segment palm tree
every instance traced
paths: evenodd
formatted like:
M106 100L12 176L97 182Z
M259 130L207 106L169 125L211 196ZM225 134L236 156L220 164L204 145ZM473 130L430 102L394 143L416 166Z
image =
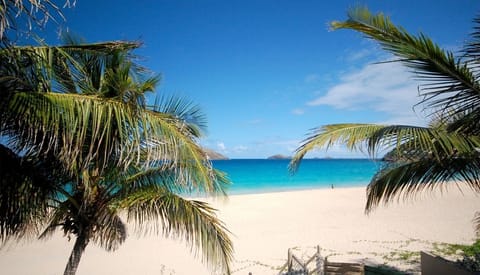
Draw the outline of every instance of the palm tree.
M33 28L37 26L41 28L44 27L49 20L57 22L65 19L59 6L54 1L50 0L37 1L35 0L4 0L0 2L0 41L7 45L11 43L13 39L12 34L18 35L18 34L23 32L30 33ZM75 5L76 0L71 1L67 0L63 2L63 7L70 7ZM25 24L28 30L24 32L22 24Z
M196 169L187 159L182 165L185 170L184 175L178 170L180 165L173 165L168 168L159 165L146 169L133 165L123 172L119 172L115 166L111 167L102 174L90 179L88 185L82 181L67 186L72 188L63 188L60 193L65 196L50 205L51 210L42 222L48 225L39 238L49 237L57 228L61 228L65 235L77 237L66 267L64 274L75 274L82 254L90 241L110 251L116 250L126 238L126 226L119 214L126 213L126 219L133 224L138 233L149 233L162 234L166 236L177 236L188 240L197 248L201 250L205 260L209 260L213 267L220 267L225 273L229 274L229 263L232 253L232 248L228 235L228 231L215 215L215 211L204 202L192 200L187 200L178 194L189 192L189 183L204 180L197 178L191 178L199 175L187 173ZM226 181L221 174L214 175L217 182Z
M387 151L390 160L373 177L367 188L367 198L366 211L369 211L381 203L387 203L400 196L411 196L420 191L440 187L453 181L464 181L476 192L480 192L480 160L479 156L480 140L480 104L480 73L479 69L480 43L480 17L474 21L478 26L474 29L471 42L467 43L461 55L457 57L451 52L442 49L423 34L416 36L410 34L405 30L392 24L389 18L380 13L373 16L368 9L360 7L350 10L347 21L330 23L333 29L350 29L360 32L370 39L379 43L382 48L398 58L392 62L399 62L408 67L416 77L424 82L419 88L421 98L420 103L425 105L425 109L432 120L428 127L401 125L349 124L326 125L314 130L296 151L295 155L290 165L291 170L295 171L306 153L316 148L323 147L327 148L336 143L346 144L350 150L366 150L371 156Z
M165 235L182 237L203 252L204 260L228 273L233 250L226 228L216 217L214 209L201 202L182 198L181 194L194 191L214 195L224 195L228 181L222 173L213 169L204 152L197 142L204 124L203 116L196 107L182 100L165 100L152 107L146 104L145 93L154 90L158 77L147 77L144 69L133 62L130 53L139 43L111 42L96 44L70 44L57 47L8 47L0 52L0 85L2 89L0 108L0 135L6 139L6 145L0 145L0 159L9 165L0 167L0 236L3 242L37 236L48 237L59 226L66 234L77 237L64 274L75 274L82 254L90 240L109 250L115 250L126 238L126 227L118 214L127 212L127 220L136 224L139 231L161 233Z

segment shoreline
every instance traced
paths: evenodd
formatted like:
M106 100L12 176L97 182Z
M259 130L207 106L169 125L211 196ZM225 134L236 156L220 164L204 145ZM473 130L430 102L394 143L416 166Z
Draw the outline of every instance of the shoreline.
M217 214L230 231L235 250L235 260L232 264L233 274L278 274L279 268L285 263L289 247L299 257L310 257L314 253L316 245L320 246L322 255L334 261L359 261L378 265L386 262L394 268L415 272L415 266L397 259L405 253L415 253L421 250L431 250L446 243L471 244L475 237L472 222L475 212L480 210L479 196L464 188L463 193L453 186L447 190L424 193L413 199L392 203L387 206L380 206L368 215L364 214L365 198L365 187L330 188L255 194L231 195L226 198L194 198L209 202L212 207L218 209ZM212 274L211 270L201 263L201 254L196 258L188 245L184 242L155 235L137 236L130 227L127 241L117 251L109 253L91 243L87 248L81 260L77 275L93 274ZM62 272L73 246L73 240L68 242L59 231L51 240L24 244L0 250L0 265L4 274L58 274Z
M246 195L267 194L271 194L289 192L296 192L309 191L320 190L341 189L362 188L366 188L369 183L360 182L357 184L344 183L336 185L334 183L332 189L332 184L328 186L317 185L305 186L301 186L297 188L294 188L291 186L283 188L274 187L270 188L261 188L254 192L249 190L256 190L254 189L238 190L231 192L227 191L228 197L235 196Z

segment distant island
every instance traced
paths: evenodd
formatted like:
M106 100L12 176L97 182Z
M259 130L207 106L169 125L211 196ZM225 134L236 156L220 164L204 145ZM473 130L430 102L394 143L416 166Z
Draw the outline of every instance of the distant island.
M204 150L210 160L228 160L229 158L211 149L205 148L204 149Z
M268 159L272 160L281 159L292 159L290 158L292 157L279 154L277 154L272 156L271 156L266 159Z

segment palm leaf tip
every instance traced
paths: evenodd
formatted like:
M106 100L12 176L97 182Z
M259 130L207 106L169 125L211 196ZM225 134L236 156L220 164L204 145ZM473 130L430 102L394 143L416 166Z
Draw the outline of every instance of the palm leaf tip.
M367 188L367 197L366 212L369 212L381 203L387 204L393 200L403 198L404 200L412 198L424 191L431 191L435 189L443 189L455 182L463 182L475 192L479 192L479 182L475 179L479 177L480 163L469 158L450 158L439 160L432 156L388 164L375 175Z
M331 23L331 29L350 29L362 33L366 38L374 40L385 50L398 58L397 60L414 72L416 78L425 82L420 87L420 95L424 97L420 103L431 109L433 113L441 113L446 109L453 107L461 112L470 110L471 102L477 100L479 92L478 84L472 69L476 61L468 63L454 56L452 52L444 50L424 34L412 35L400 26L394 25L386 15L379 13L374 15L366 8L359 7L351 10L346 21L341 22L337 21ZM467 57L477 60L475 56L467 53Z
M372 15L368 8L365 6L358 6L348 10L347 15L347 20L345 21L341 21L335 20L330 22L329 24L330 30L337 30L343 28L348 28L352 24L356 22L372 22ZM378 15L376 16L383 20L384 21L389 18L383 15L383 13L376 14Z
M151 221L156 233L162 233L167 237L173 237L185 240L190 246L195 255L200 251L202 256L202 261L206 263L211 269L220 270L224 273L230 274L230 264L233 258L233 245L229 237L230 233L223 223L216 217L216 210L204 202L193 200L188 200L171 192L168 189L150 186L138 191L122 201L118 203L118 207L128 209L128 219L134 222L138 233L149 233L151 228L144 227L146 222Z
M229 236L231 233L226 227L224 223L218 219L216 212L217 210L213 208L206 203L201 201L192 200L190 201L186 200L187 204L190 204L185 209L188 214L189 211L193 219L189 226L194 226L190 229L187 229L183 234L184 238L188 240L191 238L191 244L193 249L193 245L202 251L202 259L211 268L215 270L220 271L225 274L230 274L231 272L230 264L233 259L233 245Z

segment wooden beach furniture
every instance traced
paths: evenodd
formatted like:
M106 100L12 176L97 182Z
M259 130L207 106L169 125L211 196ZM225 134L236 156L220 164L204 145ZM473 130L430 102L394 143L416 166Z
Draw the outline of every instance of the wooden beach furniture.
M320 253L320 248L321 247L317 246L317 250L315 254L307 260L303 261L297 257L292 253L291 249L288 250L288 258L286 263L281 267L279 275L365 275L365 268L364 264L360 263L354 263L334 262L328 261L328 257L322 257Z
M327 275L364 275L365 273L365 269L364 264L360 263L351 263L335 262L331 262L327 260L329 259L325 259L324 266L324 274Z

